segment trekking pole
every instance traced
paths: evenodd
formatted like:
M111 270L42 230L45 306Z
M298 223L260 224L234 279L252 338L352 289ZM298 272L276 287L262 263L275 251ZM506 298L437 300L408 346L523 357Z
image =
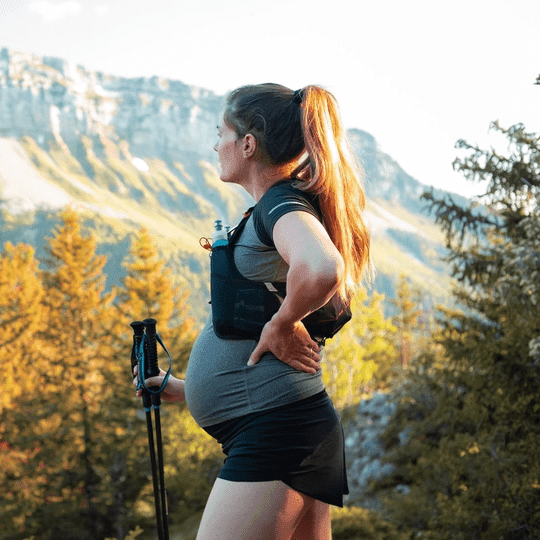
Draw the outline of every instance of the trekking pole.
M130 324L134 332L131 359L132 371L137 364L138 390L142 390L142 400L146 415L155 507L159 540L169 540L163 460L160 415L159 416L160 395L167 383L171 370L171 357L155 330L156 320L147 318L144 322L137 321ZM156 390L148 388L144 382L147 378L159 375L160 371L157 362L157 350L156 339L169 355L169 369L160 388ZM159 471L156 459L156 447L151 413L152 405L154 405L156 420L156 437L158 449Z
M156 443L158 458L158 465L161 505L162 520L164 536L164 540L169 540L168 521L168 513L164 473L164 469L163 448L161 431L160 410L161 398L159 393L152 393L151 400L154 410L156 434ZM151 376L159 375L160 371L158 365L157 343L156 320L148 318L143 321L145 327L146 341L146 350L148 361L148 370ZM158 507L156 504L156 512Z

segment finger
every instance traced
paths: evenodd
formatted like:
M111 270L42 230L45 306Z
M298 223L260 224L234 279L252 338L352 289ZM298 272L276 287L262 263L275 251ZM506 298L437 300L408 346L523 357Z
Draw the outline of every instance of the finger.
M303 364L311 368L315 373L321 370L320 364L310 359L309 363Z
M317 353L312 351L311 350L308 356L309 360L309 364L314 367L318 371L321 369L320 364L321 360L322 360L321 356Z
M308 348L308 349L304 351L304 355L318 363L322 360L322 358L318 351L316 349Z
M289 365L294 368L303 372L311 374L316 374L319 369L320 369L318 365L317 364L313 365L312 363L306 363L299 361L294 360L296 361L291 361Z
M294 359L290 358L287 363L298 370L301 365L301 370L306 372L313 373L317 372L321 369L319 363L308 353L306 354L301 354L295 355Z
M154 377L152 377L145 380L145 383L147 387L153 387L157 386L157 387L161 386L164 377L158 376Z
M252 366L259 362L260 358L262 355L262 347L259 345L257 345L250 357L247 364L248 366Z

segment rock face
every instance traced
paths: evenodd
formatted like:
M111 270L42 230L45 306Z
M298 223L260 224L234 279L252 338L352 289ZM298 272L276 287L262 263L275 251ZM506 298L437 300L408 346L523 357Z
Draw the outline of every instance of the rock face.
M112 140L126 140L133 155L158 157L164 159L189 155L215 163L215 154L212 149L216 136L216 128L225 98L205 89L187 85L179 81L157 77L145 78L125 78L90 70L62 59L17 52L2 48L0 52L0 137L22 137L28 134L41 145L50 138L65 141L70 147L83 136L104 136ZM426 187L410 176L389 156L382 152L373 136L359 129L351 129L349 136L366 172L366 189L370 198L382 198L417 212L421 210L420 196ZM465 203L465 199L457 197L458 202ZM436 190L437 195L444 193Z
M215 218L234 225L253 201L243 189L220 181L216 154L213 147L217 139L216 129L225 99L207 90L164 78L125 78L89 70L61 59L17 52L3 48L0 52L0 232L3 241L19 241L33 218L21 215L50 211L57 212L68 203L87 212L106 243L128 242L126 236L143 227L164 239L167 259L175 264L174 271L181 272L197 285L202 270L208 267L207 253L200 248L199 237L210 235ZM383 153L372 136L360 130L349 130L349 136L366 172L367 207L365 217L374 240L372 254L377 271L375 288L390 298L395 296L395 284L402 272L412 277L414 283L434 297L433 303L446 301L449 287L446 268L442 267L439 258L445 252L440 232L428 215L420 209L419 196L427 188L405 173L391 157ZM120 280L123 250L107 249L110 256L109 276L112 284ZM48 233L34 230L38 251Z
M91 71L58 58L19 53L3 48L0 52L0 137L19 137L30 135L41 144L51 137L69 143L83 136L102 135L127 141L133 153L163 157L173 154L194 154L203 159L211 157L216 125L224 98L203 89L156 77L129 79Z
M390 463L385 463L385 449L380 436L388 426L396 410L393 394L376 393L369 399L361 402L354 418L344 423L347 470L350 494L345 498L345 502L352 502L365 508L380 510L381 506L375 494L371 493L370 486L371 482L382 480L393 475L396 471L396 467ZM405 431L398 435L401 445L406 443L408 435ZM400 493L406 493L409 488L404 485L398 485L395 489Z

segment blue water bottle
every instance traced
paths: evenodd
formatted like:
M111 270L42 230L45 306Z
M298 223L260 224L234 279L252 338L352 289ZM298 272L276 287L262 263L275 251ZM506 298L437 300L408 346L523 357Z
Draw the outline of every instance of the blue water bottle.
M228 245L228 236L226 228L223 225L221 220L216 220L214 224L214 230L212 234L212 247L215 248L219 246Z

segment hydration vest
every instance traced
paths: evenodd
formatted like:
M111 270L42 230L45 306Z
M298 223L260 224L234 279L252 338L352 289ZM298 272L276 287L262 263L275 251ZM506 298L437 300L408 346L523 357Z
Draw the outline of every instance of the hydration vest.
M219 338L234 340L250 339L258 340L265 325L280 308L281 301L286 295L286 284L282 282L260 282L245 278L238 270L234 261L234 247L254 208L252 206L244 215L238 226L228 234L228 243L213 248L211 254L211 298L213 325L214 331ZM342 301L337 293L323 306L305 317L302 321L311 337L321 345L324 345L325 340L334 336L351 318L350 304Z

